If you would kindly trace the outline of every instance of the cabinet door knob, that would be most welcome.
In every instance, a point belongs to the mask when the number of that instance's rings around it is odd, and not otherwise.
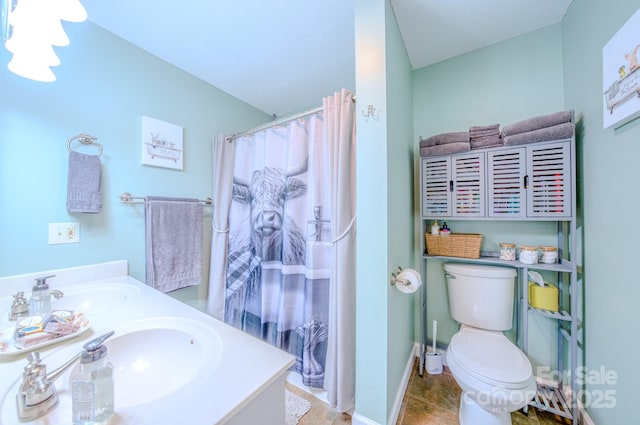
[[[524,189],[528,189],[529,183],[529,176],[527,175],[525,175],[523,179],[523,181]]]
[[[453,180],[450,180],[449,184],[449,188],[450,192],[453,192],[454,190],[454,184]]]

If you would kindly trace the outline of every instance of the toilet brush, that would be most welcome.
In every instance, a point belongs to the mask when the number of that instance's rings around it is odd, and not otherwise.
[[[437,325],[437,321],[433,320],[433,334],[432,347],[431,352],[426,351],[426,369],[429,374],[439,374],[443,372],[443,362],[442,355],[436,352]]]
[[[437,322],[435,319],[433,322],[433,331],[432,350],[432,354],[435,355],[436,353],[436,346],[437,328]]]

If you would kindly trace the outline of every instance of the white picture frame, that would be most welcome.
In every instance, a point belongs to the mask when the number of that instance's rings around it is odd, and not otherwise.
[[[603,128],[618,127],[640,116],[640,10],[638,10],[618,31],[603,48]]]
[[[183,156],[184,151],[183,132],[183,127],[146,116],[142,116],[141,121],[142,145],[142,164],[152,166],[183,170]]]

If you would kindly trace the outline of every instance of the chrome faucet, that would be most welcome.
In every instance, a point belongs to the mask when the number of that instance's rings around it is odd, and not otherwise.
[[[28,353],[27,358],[28,364],[24,367],[22,383],[19,388],[16,396],[17,402],[18,415],[21,422],[26,421],[31,421],[44,415],[54,408],[58,402],[58,396],[53,382],[58,378],[81,357],[82,351],[77,354],[57,369],[49,374],[46,371],[46,365],[41,362],[39,351]],[[88,342],[83,346],[85,349],[101,345],[114,332],[110,332]]]
[[[64,293],[62,291],[55,289],[49,291],[50,294],[53,299],[59,299],[63,297],[64,295]]]
[[[53,372],[47,375],[46,370],[46,365],[41,362],[39,352],[35,351],[28,354],[27,359],[29,363],[25,367],[23,373],[23,380],[17,394],[17,402],[18,414],[20,421],[28,421],[33,420],[47,413],[57,405],[58,401],[57,393],[53,382],[78,360],[80,352],[71,359]]]

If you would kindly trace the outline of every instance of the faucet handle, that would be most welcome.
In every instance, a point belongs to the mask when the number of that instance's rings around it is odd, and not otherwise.
[[[24,291],[20,291],[13,295],[13,301],[9,313],[9,320],[16,320],[20,317],[28,315],[29,304],[27,300],[24,295]]]

